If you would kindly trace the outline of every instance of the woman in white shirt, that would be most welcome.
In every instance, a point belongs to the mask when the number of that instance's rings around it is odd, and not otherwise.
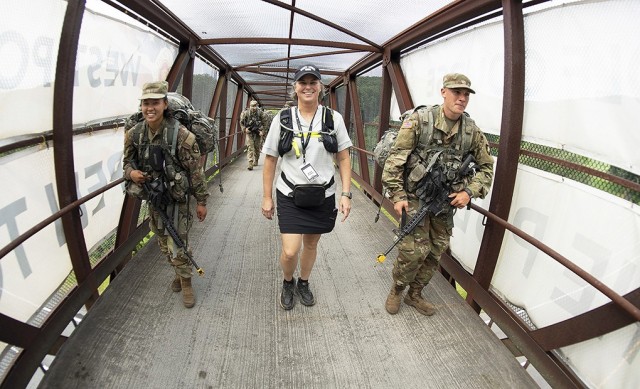
[[[309,279],[317,254],[317,245],[322,233],[333,231],[338,211],[343,214],[342,221],[346,220],[351,209],[351,167],[349,149],[352,145],[341,114],[319,104],[325,93],[318,68],[313,65],[304,65],[295,73],[293,99],[297,102],[296,106],[283,109],[273,120],[262,150],[264,154],[262,214],[270,221],[274,216],[273,186],[278,158],[282,156],[281,173],[277,178],[276,189],[277,212],[282,243],[280,262],[284,278],[280,301],[282,308],[286,310],[292,309],[295,304],[294,294],[298,295],[302,304],[308,306],[315,305],[315,299],[309,287]],[[334,157],[339,168],[342,190],[336,209],[336,191]],[[293,276],[298,265],[298,255],[301,263],[297,283]]]

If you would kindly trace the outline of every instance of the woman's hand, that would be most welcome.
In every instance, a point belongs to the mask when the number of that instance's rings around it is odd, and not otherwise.
[[[270,220],[272,220],[273,219],[274,209],[273,199],[269,197],[263,197],[262,204],[261,208],[263,216]]]
[[[344,222],[348,217],[350,213],[351,207],[351,199],[345,196],[341,196],[340,200],[339,209],[339,210],[344,216],[341,222]]]

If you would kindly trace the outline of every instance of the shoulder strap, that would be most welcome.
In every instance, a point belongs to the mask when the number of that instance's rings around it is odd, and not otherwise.
[[[331,109],[327,107],[323,106],[323,112],[322,131],[325,132],[332,132],[334,129],[334,122],[333,117],[334,111]]]
[[[146,131],[144,131],[144,121],[135,124],[132,131],[132,138],[133,144],[137,147],[141,145],[147,136]]]
[[[177,139],[178,135],[180,126],[178,122],[179,121],[175,121],[172,129],[173,131],[171,143],[171,155],[176,157]]]
[[[177,156],[176,152],[177,148],[177,141],[180,125],[179,120],[172,120],[172,126],[167,126],[163,135],[163,139],[166,145],[170,147],[171,151],[170,152],[171,157],[177,160]]]
[[[427,112],[428,117],[427,118],[428,122],[427,123],[426,133],[427,137],[426,138],[428,143],[427,144],[431,143],[433,135],[434,124],[433,107],[428,107]]]
[[[462,149],[466,155],[470,151],[473,137],[473,132],[475,123],[467,117],[466,113],[463,113],[463,124],[464,130],[462,133]],[[474,125],[470,125],[469,121],[473,122]]]
[[[291,116],[292,118],[291,112],[291,108],[285,108],[287,109],[283,109],[280,113],[280,118],[281,126],[286,126],[284,127],[290,128],[291,126]]]

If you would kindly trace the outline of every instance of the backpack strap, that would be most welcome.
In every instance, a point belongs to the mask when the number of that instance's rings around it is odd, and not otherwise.
[[[291,112],[291,108],[287,108],[280,111],[280,132],[278,142],[278,152],[281,157],[292,149],[294,143],[293,140],[292,115]]]
[[[333,132],[334,128],[334,122],[333,118],[334,112],[333,110],[327,107],[323,106],[322,132],[326,132],[330,133]]]
[[[465,111],[462,116],[463,116],[463,122],[464,130],[462,134],[462,149],[465,155],[470,151],[473,137],[474,126],[470,125],[468,116]]]
[[[163,140],[166,145],[170,148],[170,155],[173,159],[177,161],[177,156],[176,152],[177,148],[177,140],[180,126],[180,122],[174,118],[172,126],[167,126],[163,134]]]
[[[143,142],[145,137],[147,136],[145,131],[144,130],[144,121],[143,121],[136,123],[132,131],[132,141],[135,147],[138,149]]]

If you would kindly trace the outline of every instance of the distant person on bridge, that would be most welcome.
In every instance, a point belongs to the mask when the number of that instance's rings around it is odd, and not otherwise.
[[[144,85],[140,105],[144,121],[140,122],[126,132],[124,148],[123,166],[127,192],[132,195],[149,201],[150,197],[147,188],[154,188],[155,199],[161,199],[149,206],[150,227],[156,236],[161,250],[175,270],[175,276],[170,286],[174,292],[182,292],[184,306],[191,309],[195,304],[195,298],[191,284],[192,264],[182,248],[178,247],[170,237],[160,212],[163,212],[172,223],[181,241],[188,247],[188,233],[193,221],[189,203],[190,193],[197,199],[196,214],[201,223],[206,218],[208,193],[204,174],[200,161],[200,151],[194,135],[168,114],[168,85],[166,81],[148,83]]]
[[[325,94],[320,72],[315,65],[305,65],[295,72],[292,97],[297,101],[296,106],[283,109],[274,117],[262,151],[265,155],[263,186],[262,213],[270,221],[274,215],[273,186],[278,158],[282,156],[281,173],[277,178],[276,187],[277,211],[282,244],[280,260],[284,280],[280,297],[280,306],[287,311],[295,305],[294,294],[298,295],[302,304],[308,306],[315,305],[315,299],[309,285],[309,280],[317,255],[317,246],[321,235],[334,229],[338,210],[343,214],[342,221],[346,221],[351,209],[351,167],[349,149],[352,145],[342,115],[320,104]],[[336,191],[334,157],[339,167],[342,191],[338,199],[339,206],[336,210]],[[300,261],[299,276],[296,283],[294,274]]]
[[[431,200],[426,195],[429,191],[422,187],[436,167],[444,179],[444,186],[452,189],[449,195],[450,203],[444,203],[444,212],[435,216],[430,212],[413,232],[398,244],[398,255],[392,272],[393,284],[385,304],[386,311],[395,315],[399,310],[404,289],[409,286],[404,302],[426,316],[435,313],[435,306],[424,299],[421,293],[437,269],[440,257],[449,245],[452,232],[454,210],[464,208],[475,197],[484,198],[490,189],[493,176],[493,162],[486,137],[465,111],[471,93],[475,93],[468,78],[458,73],[444,75],[441,92],[443,104],[414,110],[403,122],[383,169],[382,182],[387,191],[387,196],[394,204],[394,210],[400,216],[404,210],[409,216],[416,213],[421,204]],[[458,170],[470,153],[475,158],[476,174],[460,179]]]
[[[250,103],[250,107],[241,113],[240,122],[243,130],[247,135],[246,141],[248,150],[248,170],[252,170],[256,165],[257,167],[260,154],[260,147],[262,143],[262,138],[265,132],[267,123],[266,115],[258,106],[258,102],[253,99]]]

